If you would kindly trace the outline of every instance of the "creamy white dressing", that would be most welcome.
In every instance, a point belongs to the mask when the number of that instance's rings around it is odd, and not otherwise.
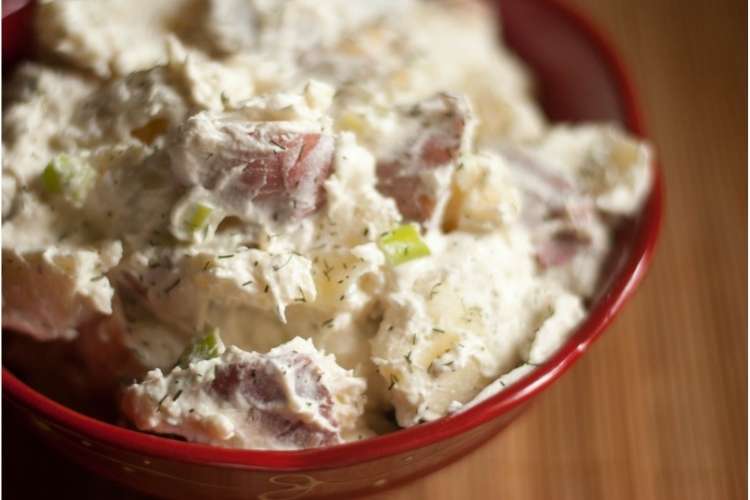
[[[492,18],[478,2],[309,0],[112,1],[108,2],[46,1],[38,6],[36,24],[44,62],[19,67],[9,82],[3,120],[3,314],[5,325],[40,340],[71,340],[81,346],[81,378],[138,381],[126,388],[122,411],[137,428],[221,446],[280,449],[325,446],[366,437],[395,424],[382,424],[393,410],[398,426],[409,427],[469,407],[497,393],[551,356],[585,316],[585,301],[596,291],[614,224],[638,211],[651,183],[648,146],[609,125],[557,126],[546,124],[530,95],[530,79],[513,55],[500,45]],[[402,263],[384,252],[384,234],[410,222],[430,253]],[[181,352],[208,327],[217,328],[228,348],[217,357],[174,368]],[[271,367],[266,382],[253,381],[249,366]],[[203,15],[176,15],[189,7]]]

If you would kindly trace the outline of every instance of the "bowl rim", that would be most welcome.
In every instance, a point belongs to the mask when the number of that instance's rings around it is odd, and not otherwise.
[[[655,158],[652,162],[653,185],[637,223],[631,250],[621,270],[610,283],[606,292],[595,304],[584,321],[557,352],[540,366],[501,392],[468,409],[428,423],[360,441],[322,448],[293,451],[251,450],[232,449],[179,441],[118,426],[84,415],[50,399],[28,386],[3,366],[2,371],[3,395],[48,419],[52,423],[109,446],[134,453],[172,461],[216,466],[287,472],[339,467],[366,462],[415,450],[471,430],[518,407],[547,387],[574,363],[603,332],[633,293],[645,275],[654,254],[662,221],[664,198],[663,178],[658,163]],[[610,41],[581,11],[562,0],[542,0],[546,7],[553,9],[587,40],[616,85],[618,99],[624,113],[626,128],[642,137],[648,137],[634,86],[623,62]]]

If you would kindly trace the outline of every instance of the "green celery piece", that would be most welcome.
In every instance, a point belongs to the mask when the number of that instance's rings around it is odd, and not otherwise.
[[[214,209],[212,207],[202,203],[197,203],[194,207],[191,215],[187,222],[188,228],[194,232],[198,231],[204,228],[208,221],[208,220]]]
[[[395,266],[422,257],[431,255],[429,248],[421,238],[417,226],[410,224],[404,224],[382,235],[378,240],[378,246],[384,253],[389,263]]]
[[[210,359],[220,356],[223,349],[223,344],[220,338],[219,329],[215,327],[207,327],[203,335],[197,339],[185,349],[178,360],[177,365],[185,370],[192,362]]]
[[[42,173],[41,180],[43,188],[50,194],[61,194],[75,203],[79,203],[83,202],[94,181],[95,173],[93,169],[87,164],[80,161],[76,161],[66,154],[60,154],[49,162]]]
[[[62,192],[63,188],[63,182],[62,175],[59,169],[54,166],[54,161],[51,161],[44,170],[41,177],[43,186],[46,191],[52,194],[58,194]]]

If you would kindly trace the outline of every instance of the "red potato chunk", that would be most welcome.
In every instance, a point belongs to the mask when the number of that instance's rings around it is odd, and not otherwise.
[[[290,122],[249,122],[233,117],[214,116],[202,113],[188,120],[170,150],[172,169],[179,180],[189,186],[200,186],[214,193],[227,212],[242,216],[248,203],[269,208],[275,214],[273,218],[298,219],[314,213],[325,203],[324,181],[332,174],[335,143],[333,136],[317,131],[306,131],[312,127]]]
[[[565,212],[569,201],[580,196],[571,182],[553,168],[527,153],[513,148],[505,148],[502,152],[512,173],[521,188],[524,195],[524,215],[529,224],[533,224],[551,216],[562,216]]]
[[[591,240],[585,235],[572,230],[562,230],[555,233],[549,238],[544,240],[537,245],[536,254],[538,262],[545,268],[565,265],[573,259],[579,252],[583,250],[591,244]]]
[[[331,414],[333,403],[330,392],[321,384],[322,372],[309,357],[295,352],[283,365],[262,359],[252,362],[217,367],[212,389],[222,398],[229,399],[235,394],[243,398],[250,407],[248,418],[257,422],[259,426],[282,441],[287,441],[299,448],[305,448],[335,444],[337,440],[337,433],[331,430],[339,426]],[[330,424],[330,428],[321,427],[312,422],[306,422],[287,414],[290,397],[287,393],[288,388],[284,381],[286,371],[293,372],[294,383],[291,388],[295,396],[309,403],[313,402],[321,416]]]
[[[291,207],[293,217],[303,217],[314,212],[325,203],[325,192],[323,182],[331,175],[334,146],[334,142],[331,136],[319,134],[286,134],[282,133],[267,141],[281,150],[250,152],[241,179],[255,201],[287,204]]]
[[[506,149],[503,153],[523,193],[524,205],[522,219],[531,231],[535,241],[536,258],[542,268],[565,266],[580,253],[590,247],[592,240],[588,232],[588,226],[597,217],[591,200],[577,190],[570,180],[559,173],[551,166],[521,151]]]
[[[399,148],[387,157],[380,160],[377,165],[378,189],[381,193],[394,199],[400,211],[405,219],[420,222],[430,219],[435,209],[438,196],[433,186],[426,182],[423,173],[442,167],[456,164],[463,145],[468,139],[468,125],[470,118],[470,112],[465,101],[458,97],[448,94],[442,93],[418,103],[402,112],[401,121],[403,132]]]
[[[125,389],[122,404],[123,411],[140,430],[184,436],[188,440],[235,448],[298,449],[332,445],[360,438],[370,434],[363,422],[365,380],[338,366],[333,356],[323,354],[308,340],[298,337],[263,354],[220,345],[217,349],[222,353],[210,359],[196,359],[185,365],[177,365],[168,375],[158,370],[151,370],[141,383],[134,384]]]

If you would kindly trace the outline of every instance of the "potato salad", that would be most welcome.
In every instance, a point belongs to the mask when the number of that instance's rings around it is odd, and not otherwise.
[[[439,419],[497,393],[553,355],[585,317],[587,301],[597,290],[616,224],[637,213],[651,185],[649,147],[612,125],[549,125],[533,98],[533,83],[522,64],[501,43],[495,16],[482,2],[466,0],[111,0],[38,2],[35,23],[38,56],[16,68],[4,88],[2,200],[3,326],[42,343],[76,346],[80,361],[67,368],[94,385],[108,381],[124,426],[223,447],[287,450],[336,445]],[[30,360],[29,370],[54,370]]]

